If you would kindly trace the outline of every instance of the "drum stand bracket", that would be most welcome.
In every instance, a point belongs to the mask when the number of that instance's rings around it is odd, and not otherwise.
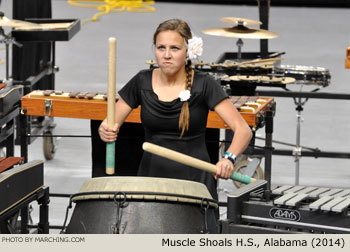
[[[294,160],[295,164],[295,185],[299,185],[300,169],[300,161],[302,148],[301,145],[301,124],[303,120],[301,116],[301,112],[303,111],[303,104],[304,106],[308,99],[307,97],[304,102],[303,100],[302,102],[302,98],[294,98],[294,101],[297,106],[296,107],[297,114],[296,116],[297,120],[296,125],[296,145],[293,151]]]

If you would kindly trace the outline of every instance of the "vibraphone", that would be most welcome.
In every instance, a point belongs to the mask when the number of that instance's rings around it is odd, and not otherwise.
[[[266,189],[266,181],[261,180],[248,185],[233,192],[228,195],[227,220],[223,221],[222,225],[224,233],[326,233],[350,233],[350,214],[348,213],[350,204],[350,189],[328,188],[308,186],[292,186],[286,185],[277,187],[271,191]]]
[[[27,115],[76,118],[98,120],[103,120],[106,116],[107,106],[106,95],[97,93],[79,92],[66,92],[50,90],[36,90],[22,97],[22,112]],[[263,97],[235,96],[231,96],[230,100],[240,112],[242,116],[252,128],[258,128],[264,126],[265,112],[268,111],[275,111],[275,103],[273,98]],[[229,128],[219,116],[214,111],[210,111],[209,113],[207,125],[208,128],[220,128],[227,129]],[[140,123],[140,107],[133,110],[131,114],[127,117],[126,122]]]

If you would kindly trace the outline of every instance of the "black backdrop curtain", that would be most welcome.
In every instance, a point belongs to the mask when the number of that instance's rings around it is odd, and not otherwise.
[[[23,45],[22,49],[14,45],[13,44],[12,55],[12,77],[14,80],[23,81],[27,79],[28,77],[37,75],[46,67],[47,63],[51,61],[51,49],[50,42],[27,42],[17,41]],[[51,5],[51,0],[13,0],[13,19],[24,20],[27,18],[51,18],[52,14]],[[53,76],[47,76],[38,82],[36,89],[54,89]]]

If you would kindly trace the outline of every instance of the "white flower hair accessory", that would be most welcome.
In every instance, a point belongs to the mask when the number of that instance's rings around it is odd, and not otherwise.
[[[188,40],[187,57],[191,60],[198,58],[198,56],[201,56],[203,51],[203,41],[201,37],[197,37],[195,36]]]
[[[179,95],[180,101],[185,102],[183,101],[187,101],[191,96],[191,94],[190,90],[184,90],[180,91]]]

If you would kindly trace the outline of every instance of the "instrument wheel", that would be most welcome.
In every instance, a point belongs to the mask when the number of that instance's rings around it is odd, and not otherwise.
[[[53,136],[52,131],[45,131],[43,135],[43,150],[44,156],[46,160],[52,160],[54,157],[56,150],[56,142]]]
[[[240,162],[235,166],[235,168],[234,172],[239,172],[237,173],[245,174],[245,171],[249,163],[249,160],[244,160]],[[260,165],[259,165],[254,172],[254,173],[252,177],[256,179],[263,179],[264,175],[264,173]],[[234,184],[236,188],[239,188],[243,186],[245,184],[233,180],[233,184]]]

